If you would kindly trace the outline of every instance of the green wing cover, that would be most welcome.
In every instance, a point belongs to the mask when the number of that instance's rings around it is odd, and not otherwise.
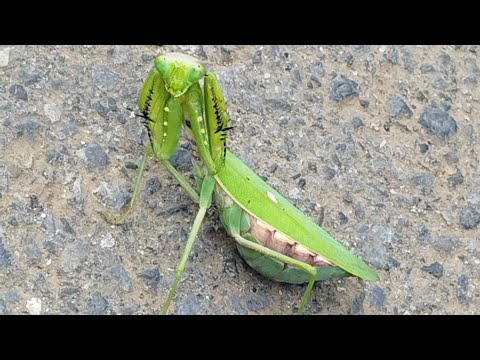
[[[368,280],[377,281],[378,277],[375,271],[327,232],[315,223],[257,175],[242,161],[227,149],[225,166],[217,173],[216,178],[220,186],[247,212],[269,224],[301,244],[325,257],[346,271],[358,277]]]

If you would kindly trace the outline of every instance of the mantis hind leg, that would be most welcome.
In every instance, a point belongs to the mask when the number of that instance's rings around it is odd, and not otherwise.
[[[118,216],[113,216],[105,212],[100,212],[101,216],[109,223],[113,225],[121,225],[131,213],[137,201],[140,190],[141,180],[143,176],[148,157],[152,152],[151,146],[147,146],[139,166],[138,174],[135,181],[135,185],[132,197],[124,213]],[[171,164],[169,160],[161,160],[164,166],[179,183],[195,203],[199,203],[199,194],[189,183],[187,179]]]
[[[185,269],[189,256],[191,252],[207,210],[211,206],[212,197],[215,187],[215,179],[208,174],[203,181],[201,189],[199,205],[200,203],[200,208],[197,214],[190,233],[180,262],[177,268],[176,277],[168,295],[166,302],[162,311],[163,316],[167,313],[171,302],[176,292],[177,288]]]
[[[101,216],[109,223],[113,225],[119,225],[123,223],[125,219],[129,216],[132,211],[137,200],[140,189],[141,181],[145,168],[146,163],[149,156],[151,152],[151,147],[146,147],[144,154],[140,163],[139,170],[136,178],[134,190],[130,201],[125,212],[119,216],[114,216],[110,215],[105,212],[100,212]]]
[[[280,253],[274,250],[268,248],[264,246],[253,242],[244,238],[238,234],[233,234],[233,236],[240,245],[260,253],[278,260],[289,265],[297,267],[305,271],[311,275],[311,278],[308,284],[300,305],[297,314],[303,313],[304,308],[306,304],[310,297],[312,289],[317,277],[317,271],[314,267],[310,265]]]

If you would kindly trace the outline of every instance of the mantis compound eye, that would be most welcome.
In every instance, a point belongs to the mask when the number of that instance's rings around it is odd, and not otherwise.
[[[159,72],[161,74],[162,78],[165,78],[167,75],[169,71],[170,65],[167,59],[163,56],[160,56],[156,58],[155,62],[155,66],[156,68]]]
[[[189,72],[188,75],[188,81],[190,84],[198,81],[204,76],[206,72],[204,67],[200,65],[195,65],[197,66],[192,67]]]

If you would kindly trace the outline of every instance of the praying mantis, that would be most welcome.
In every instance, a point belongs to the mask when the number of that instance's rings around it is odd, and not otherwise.
[[[248,264],[263,275],[279,282],[298,284],[308,283],[298,309],[298,315],[303,312],[315,282],[336,277],[355,276],[364,280],[377,281],[379,277],[375,271],[264,181],[241,160],[230,151],[226,145],[230,122],[223,91],[215,73],[209,71],[193,57],[178,53],[169,53],[157,57],[153,68],[145,81],[139,100],[141,115],[148,129],[150,144],[146,149],[140,165],[132,198],[125,213],[119,217],[113,217],[103,212],[102,216],[111,224],[121,224],[132,210],[139,192],[142,175],[149,155],[153,153],[180,184],[194,202],[199,204],[199,209],[194,221],[172,285],[161,314],[166,314],[174,297],[207,210],[214,203],[220,214],[220,218],[227,232],[236,242],[239,253]],[[169,161],[179,143],[182,127],[192,146],[192,154],[197,191],[189,182]]]

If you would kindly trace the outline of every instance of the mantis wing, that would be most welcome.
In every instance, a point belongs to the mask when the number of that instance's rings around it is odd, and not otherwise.
[[[242,161],[227,149],[225,162],[225,166],[215,176],[219,184],[245,211],[269,224],[301,244],[331,261],[344,270],[360,278],[374,281],[378,280],[378,275],[366,263],[356,256],[327,232],[315,223],[257,175]]]

